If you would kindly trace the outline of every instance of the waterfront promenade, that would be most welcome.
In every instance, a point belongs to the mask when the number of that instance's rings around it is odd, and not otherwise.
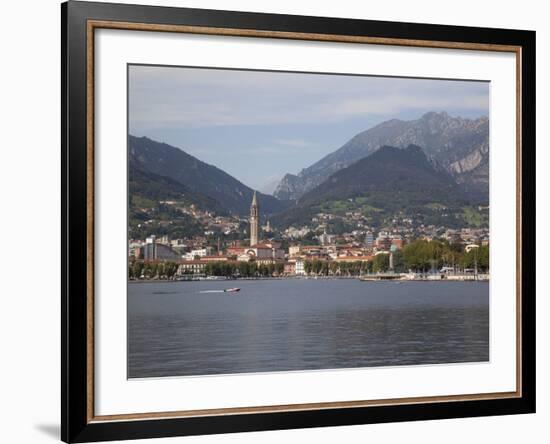
[[[221,276],[189,275],[176,276],[170,279],[131,279],[129,282],[137,283],[142,282],[171,282],[194,281],[224,281],[228,280],[251,281],[260,280],[264,281],[275,280],[343,280],[347,279],[365,281],[417,281],[422,282],[426,281],[435,282],[489,281],[490,277],[489,273],[469,274],[445,274],[439,273],[431,274],[409,273],[372,273],[374,274],[332,276],[318,275],[291,275],[263,277],[265,276],[249,277]]]

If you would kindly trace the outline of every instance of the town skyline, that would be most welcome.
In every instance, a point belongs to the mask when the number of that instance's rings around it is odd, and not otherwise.
[[[331,214],[319,214],[321,224],[316,229],[324,232],[303,241],[312,231],[306,228],[285,230],[280,239],[276,240],[268,219],[264,226],[260,226],[260,203],[254,191],[248,218],[240,219],[249,230],[241,230],[244,238],[221,245],[219,235],[215,245],[207,244],[201,236],[198,240],[199,248],[191,249],[185,239],[171,239],[166,235],[159,238],[154,234],[143,241],[133,239],[129,241],[129,279],[166,278],[192,279],[210,276],[227,278],[252,277],[298,277],[312,274],[326,276],[361,276],[365,279],[425,279],[478,280],[478,271],[483,271],[482,279],[488,279],[489,262],[489,229],[468,229],[452,230],[430,226],[417,230],[401,227],[376,232],[369,227],[351,232],[351,236],[328,234],[323,219],[331,219]],[[429,267],[432,274],[422,277]],[[351,217],[362,218],[359,213]],[[211,214],[205,213],[206,218],[211,218]],[[156,276],[147,276],[148,271]]]

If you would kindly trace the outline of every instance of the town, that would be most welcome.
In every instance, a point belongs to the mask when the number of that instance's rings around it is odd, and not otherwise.
[[[267,219],[264,225],[260,224],[260,203],[255,192],[250,207],[250,217],[221,216],[189,206],[178,207],[178,202],[165,201],[160,203],[200,222],[204,229],[202,233],[176,238],[166,234],[151,234],[143,239],[129,239],[129,280],[186,280],[227,278],[339,277],[358,277],[364,279],[454,279],[458,280],[489,279],[489,228],[458,228],[418,224],[410,217],[394,218],[388,226],[377,230],[370,226],[368,217],[359,212],[347,212],[344,217],[329,213],[317,213],[308,225],[300,227],[291,226],[283,230],[274,229]],[[334,221],[343,218],[345,227],[353,227],[351,231],[330,232]],[[143,220],[143,225],[153,224],[160,229],[174,221]]]

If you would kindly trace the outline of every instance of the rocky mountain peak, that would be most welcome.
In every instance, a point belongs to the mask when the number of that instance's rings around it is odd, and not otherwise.
[[[439,169],[443,169],[454,176],[457,182],[469,184],[472,189],[488,195],[489,122],[486,116],[473,119],[451,116],[445,111],[430,111],[416,120],[406,121],[393,118],[356,135],[340,148],[302,171],[298,175],[286,176],[275,190],[274,196],[287,199],[297,199],[305,193],[324,182],[330,175],[374,153],[382,146],[387,145],[401,148],[405,148],[412,144],[423,148],[430,161]]]

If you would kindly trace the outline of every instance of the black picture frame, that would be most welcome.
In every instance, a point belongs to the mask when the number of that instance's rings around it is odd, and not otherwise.
[[[300,428],[529,413],[535,412],[535,111],[535,32],[529,31],[316,17],[114,4],[70,1],[61,5],[62,102],[62,263],[61,380],[61,439],[66,442],[83,442]],[[513,398],[449,401],[271,412],[242,413],[225,415],[108,421],[96,421],[90,416],[89,377],[91,371],[88,358],[88,345],[92,330],[87,299],[89,281],[89,234],[87,230],[89,217],[87,172],[89,168],[87,149],[89,143],[87,97],[87,23],[92,20],[191,26],[323,35],[472,43],[490,45],[512,45],[521,48],[521,151],[521,191],[521,256],[519,260],[521,268],[521,343],[521,395]]]

